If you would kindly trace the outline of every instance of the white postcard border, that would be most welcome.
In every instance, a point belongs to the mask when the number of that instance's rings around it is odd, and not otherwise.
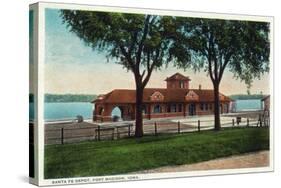
[[[133,13],[135,13],[165,15],[176,16],[199,17],[203,18],[240,20],[270,22],[270,75],[270,91],[271,95],[274,95],[273,90],[274,85],[273,81],[274,47],[273,37],[274,27],[274,18],[269,16],[257,16],[236,14],[214,13],[197,12],[178,10],[180,11],[172,10],[161,10],[144,8],[101,6],[89,5],[73,4],[55,3],[39,2],[38,5],[39,14],[38,35],[38,99],[38,170],[38,186],[74,184],[112,182],[125,181],[144,180],[168,178],[175,178],[201,176],[220,175],[248,173],[263,172],[269,172],[274,170],[274,145],[273,138],[274,134],[273,130],[274,124],[273,117],[274,103],[274,97],[270,97],[270,109],[271,107],[270,116],[270,163],[269,167],[253,168],[231,169],[227,170],[213,170],[193,171],[187,172],[165,173],[136,174],[126,175],[102,176],[73,178],[51,179],[44,179],[44,107],[44,74],[45,52],[45,8],[56,9],[65,9],[80,10],[99,11]]]

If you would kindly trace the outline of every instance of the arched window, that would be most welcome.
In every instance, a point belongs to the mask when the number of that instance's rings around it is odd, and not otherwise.
[[[159,105],[155,105],[153,111],[153,113],[161,113],[161,106]]]

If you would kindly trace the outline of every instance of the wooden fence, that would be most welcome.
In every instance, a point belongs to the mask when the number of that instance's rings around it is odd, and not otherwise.
[[[135,128],[133,123],[120,123],[118,124],[104,125],[100,125],[88,127],[70,127],[72,128],[64,127],[58,128],[45,130],[45,144],[61,144],[79,142],[87,140],[95,141],[108,140],[114,140],[122,138],[130,137],[134,136]],[[183,122],[179,121],[164,121],[159,120],[157,121],[144,121],[143,126],[144,135],[154,135],[156,136],[162,134],[178,134],[190,132],[199,132],[203,130],[212,130],[214,127],[213,120],[205,120],[187,121]],[[267,124],[263,124],[263,121],[246,118],[242,119],[241,118],[237,118],[226,121],[221,121],[221,126],[224,127],[260,127]]]

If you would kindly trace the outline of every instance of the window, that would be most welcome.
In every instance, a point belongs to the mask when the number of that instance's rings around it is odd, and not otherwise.
[[[184,82],[182,81],[180,81],[180,88],[184,88]]]
[[[212,104],[209,104],[209,109],[212,110]]]
[[[171,112],[176,112],[177,111],[176,108],[176,104],[172,104],[171,107]]]
[[[179,104],[178,107],[178,112],[182,112],[182,104]]]
[[[169,112],[170,114],[171,110],[170,105],[167,105],[167,112]]]
[[[153,111],[155,113],[161,113],[161,106],[159,105],[155,105]]]
[[[206,102],[205,106],[205,110],[208,111],[208,104]]]
[[[205,110],[204,109],[204,103],[201,103],[200,106],[201,111]]]
[[[145,106],[142,106],[142,112],[143,114],[147,114],[147,111]]]
[[[225,108],[225,113],[228,113],[229,110],[227,109],[229,109],[228,104],[225,104],[224,110]]]

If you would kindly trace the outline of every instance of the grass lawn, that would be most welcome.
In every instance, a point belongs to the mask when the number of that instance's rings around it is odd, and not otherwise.
[[[159,167],[169,165],[177,165],[194,163],[237,154],[269,149],[269,128],[229,128],[218,132],[212,131],[205,131],[182,134],[176,134],[152,136],[146,136],[140,139],[130,138],[111,141],[89,142],[85,142],[73,144],[57,145],[49,145],[45,147],[45,178],[63,178],[72,177],[95,176],[120,174]]]

